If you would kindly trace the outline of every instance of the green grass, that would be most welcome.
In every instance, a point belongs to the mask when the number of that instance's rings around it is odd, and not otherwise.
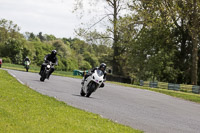
[[[23,65],[15,64],[7,63],[3,63],[2,67],[5,68],[11,68],[16,69],[20,69],[24,71],[25,71],[25,67]],[[30,70],[31,70],[35,71],[33,70],[37,71],[41,69],[40,68],[39,66],[31,65],[30,66]]]
[[[124,133],[138,133],[142,131],[135,130],[127,126],[122,125],[113,122],[107,119],[103,118],[98,115],[83,111],[67,105],[63,102],[58,101],[54,98],[43,95],[31,89],[26,86],[19,83],[16,79],[11,76],[5,71],[0,69],[0,132],[5,133],[13,132],[20,133],[50,132],[55,133],[53,132],[64,133],[92,133],[90,132],[99,133],[115,133],[119,132]]]
[[[3,63],[2,66],[2,68],[11,69],[23,71],[27,71],[26,70],[23,65],[13,64],[7,63]],[[29,71],[32,72],[39,72],[40,68],[41,67],[30,65],[30,67]]]
[[[12,64],[8,63],[3,63],[2,68],[11,69],[15,70],[26,71],[26,70],[23,65]],[[56,69],[53,73],[53,75],[62,76],[76,78],[82,78],[82,76],[73,76],[73,72],[62,71],[58,71]],[[32,65],[30,65],[29,73],[30,72],[39,73],[40,69],[40,67]]]
[[[198,103],[200,103],[200,95],[198,94],[190,93],[186,92],[176,91],[164,89],[155,88],[145,87],[134,85],[122,83],[115,82],[111,82],[109,83],[113,83],[115,84],[124,86],[129,87],[144,89],[153,91],[161,93],[175,97],[190,101]]]

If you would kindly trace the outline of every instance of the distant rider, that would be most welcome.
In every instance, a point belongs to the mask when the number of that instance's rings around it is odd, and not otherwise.
[[[24,60],[24,64],[26,61],[31,62],[29,58],[28,57],[27,55],[25,59]]]
[[[106,74],[107,76],[106,68],[106,64],[105,63],[101,63],[100,66],[95,68],[91,69],[91,72],[86,74],[84,77],[83,82],[82,80],[81,84],[84,85],[84,80],[85,82],[86,78],[93,74],[95,71],[96,70],[100,70],[104,73],[104,77],[103,78],[105,83],[106,79]],[[104,83],[102,83],[100,87],[104,87]]]
[[[44,57],[44,62],[46,62],[42,64],[41,69],[39,74],[41,75],[41,74],[44,69],[46,65],[46,63],[50,62],[50,60],[53,64],[57,65],[58,64],[58,60],[56,56],[57,52],[56,50],[52,50],[51,54],[49,54]],[[55,70],[54,65],[53,65],[50,70],[49,75],[50,76],[54,71]],[[48,78],[49,80],[49,77]]]

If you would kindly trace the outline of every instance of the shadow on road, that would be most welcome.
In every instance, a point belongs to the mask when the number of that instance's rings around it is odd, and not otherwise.
[[[71,94],[74,96],[86,98],[96,99],[98,98],[92,97],[87,97],[75,94]]]

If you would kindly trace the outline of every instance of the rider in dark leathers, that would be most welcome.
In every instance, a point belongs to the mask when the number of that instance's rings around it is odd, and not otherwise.
[[[88,77],[93,74],[95,70],[102,70],[103,74],[104,72],[104,77],[103,78],[105,83],[106,79],[106,74],[107,76],[106,68],[106,64],[105,63],[101,63],[99,67],[93,68],[90,73],[87,73],[84,77],[83,81],[81,82],[82,86],[84,84],[84,80]],[[104,83],[102,83],[100,87],[104,87]]]
[[[24,62],[27,61],[31,62],[29,58],[28,57],[27,55],[26,58],[25,57]]]
[[[58,60],[56,56],[57,52],[56,50],[52,50],[51,54],[46,55],[44,58],[45,63],[42,64],[41,69],[39,74],[41,75],[41,73],[44,69],[46,65],[46,63],[48,63],[50,61],[56,65],[58,64]],[[50,76],[54,71],[55,70],[54,66],[54,64],[51,68],[49,75]]]

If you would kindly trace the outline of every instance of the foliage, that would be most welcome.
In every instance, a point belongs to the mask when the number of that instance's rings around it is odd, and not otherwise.
[[[135,0],[127,2],[122,0],[108,0],[104,2],[105,9],[110,9],[105,12],[112,26],[108,25],[107,29],[113,36],[107,35],[113,41],[112,48],[112,53],[108,54],[111,58],[104,58],[112,65],[113,73],[128,76],[130,76],[137,80],[141,79],[146,80],[156,80],[176,83],[197,84],[197,76],[200,77],[200,73],[198,71],[198,65],[200,62],[198,59],[199,51],[199,35],[200,27],[199,29],[200,11],[200,2],[195,0],[191,1],[182,0],[178,1],[167,1],[163,0],[159,1],[153,0],[151,1]],[[80,28],[77,33],[88,41],[98,43],[99,38],[102,38],[103,33],[99,34],[96,30],[90,31],[91,27],[86,29]],[[76,9],[82,9],[84,5],[83,2],[77,1]],[[122,9],[127,11],[127,14],[120,14]],[[99,2],[94,0],[93,0],[92,7]],[[95,23],[91,26],[94,26],[98,23]],[[125,5],[128,5],[128,9]],[[99,22],[103,20],[103,17]]]
[[[194,49],[192,50],[194,42],[190,33],[190,30],[193,29],[190,23],[194,20],[187,16],[192,16],[196,14],[190,14],[190,12],[193,12],[195,3],[182,1],[148,1],[134,0],[132,4],[128,4],[133,13],[128,15],[124,17],[120,20],[120,27],[122,33],[121,42],[122,44],[121,48],[126,47],[127,50],[125,56],[127,56],[130,63],[129,64],[133,67],[127,67],[124,69],[131,71],[131,73],[137,77],[136,79],[155,80],[177,83],[190,83],[192,82],[190,77],[194,77],[192,73],[192,69],[193,63],[192,59],[197,57],[190,56],[194,54]],[[196,4],[197,8],[196,12],[199,12],[200,6],[198,2]]]
[[[3,48],[2,49],[2,56],[7,57],[9,57],[13,63],[17,63],[18,64],[22,63],[22,56],[23,42],[21,42],[21,41],[14,38],[8,38],[8,39],[5,43]]]
[[[88,70],[92,68],[92,67],[89,62],[88,62],[84,60],[83,61],[81,64],[80,69],[84,70]]]
[[[7,60],[6,61],[10,62],[17,64],[22,64],[23,60],[27,56],[31,59],[31,64],[39,66],[43,63],[45,54],[46,55],[51,53],[50,52],[55,48],[58,52],[57,56],[59,60],[58,63],[60,65],[56,66],[56,69],[66,71],[72,71],[75,69],[90,69],[93,67],[97,67],[99,64],[99,60],[104,60],[102,56],[100,55],[107,55],[108,53],[108,47],[106,46],[103,48],[103,44],[99,46],[96,46],[96,44],[89,44],[77,38],[72,39],[70,38],[63,38],[61,39],[57,38],[53,35],[46,35],[48,34],[43,35],[41,31],[40,33],[39,31],[38,36],[31,32],[26,32],[24,36],[23,36],[19,33],[19,29],[18,26],[11,21],[6,21],[8,20],[2,19],[0,25],[1,30],[0,35],[0,56]],[[104,49],[104,51],[101,51],[101,47],[102,48]]]
[[[3,57],[2,59],[3,63],[11,63],[11,61],[9,57]]]

